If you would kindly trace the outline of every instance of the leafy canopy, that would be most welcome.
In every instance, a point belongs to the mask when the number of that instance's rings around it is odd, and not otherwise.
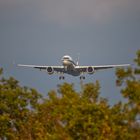
[[[125,103],[119,102],[111,107],[108,103],[108,100],[100,96],[100,85],[98,80],[94,83],[88,83],[81,86],[81,91],[77,92],[75,89],[74,84],[63,83],[62,85],[58,85],[57,91],[53,90],[49,92],[47,98],[42,97],[35,89],[20,86],[19,82],[15,78],[11,77],[7,79],[3,77],[3,71],[4,70],[0,69],[0,139],[15,140],[79,140],[119,140],[139,140],[140,136],[140,125],[139,121],[140,117],[140,82],[139,78],[140,74],[140,50],[139,50],[136,57],[133,61],[136,63],[135,67],[130,67],[126,69],[117,69],[116,74],[117,78],[116,83],[121,89],[121,95],[128,100]]]

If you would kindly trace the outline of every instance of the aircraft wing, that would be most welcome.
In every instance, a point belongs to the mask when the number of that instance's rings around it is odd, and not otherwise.
[[[92,66],[76,66],[76,69],[80,71],[81,72],[85,72],[83,73],[87,72],[88,74],[88,68],[91,68],[95,71],[107,69],[112,68],[123,67],[127,67],[131,65],[129,64],[122,64],[118,65],[106,65]]]
[[[59,72],[63,72],[64,71],[64,67],[62,66],[47,66],[43,65],[45,66],[37,65],[30,65],[18,64],[17,66],[23,67],[34,68],[45,71],[47,71],[47,67],[48,69],[49,67],[53,69],[56,73]]]

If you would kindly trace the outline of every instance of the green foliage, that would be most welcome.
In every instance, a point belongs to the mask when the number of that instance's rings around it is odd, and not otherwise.
[[[0,70],[0,76],[3,72],[3,69],[1,67]]]
[[[100,86],[98,81],[97,80],[95,84],[91,83],[87,84],[84,85],[83,94],[82,93],[83,98],[84,98],[92,102],[96,102],[95,103],[98,101],[99,95]]]
[[[127,109],[126,114],[127,112],[127,120],[129,125],[130,131],[133,135],[134,140],[135,139],[139,139],[140,137],[140,124],[137,119],[139,117],[140,113],[140,82],[139,78],[140,74],[140,49],[139,51],[138,49],[136,58],[134,60],[135,64],[136,63],[135,67],[132,67],[125,70],[126,69],[118,69],[116,72],[117,78],[117,85],[122,87],[121,94],[122,92],[123,97],[128,99],[128,103],[125,104],[125,106]],[[125,83],[123,87],[122,84],[124,83]]]
[[[117,79],[117,85],[120,86],[124,83],[125,83],[125,87],[123,88],[121,92],[122,92],[122,95],[126,98],[128,98],[130,103],[135,103],[139,104],[140,94],[139,95],[140,91],[140,87],[139,72],[138,73],[140,66],[140,49],[137,53],[137,57],[133,60],[135,61],[137,66],[134,68],[130,67],[132,68],[124,69],[119,69],[116,71]]]
[[[27,124],[31,118],[30,117],[31,113],[32,115],[32,110],[35,110],[37,107],[39,99],[41,99],[41,96],[36,90],[27,88],[28,87],[22,87],[18,84],[20,83],[12,77],[11,77],[8,79],[6,79],[2,77],[0,80],[0,138],[3,139],[7,138],[8,139],[23,139],[29,135],[29,134],[24,135],[24,133],[26,133]]]

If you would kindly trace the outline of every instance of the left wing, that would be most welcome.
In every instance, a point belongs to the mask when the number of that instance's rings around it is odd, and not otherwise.
[[[47,71],[48,68],[52,68],[54,71],[54,72],[58,73],[59,72],[64,72],[64,67],[62,66],[48,66],[34,65],[27,65],[19,64],[16,66],[24,67],[35,68],[41,70]]]
[[[86,72],[88,73],[88,69],[92,71],[92,72],[95,71],[106,69],[120,67],[127,67],[131,65],[129,64],[122,64],[118,65],[106,65],[92,66],[76,66],[75,68],[81,72],[87,73]]]

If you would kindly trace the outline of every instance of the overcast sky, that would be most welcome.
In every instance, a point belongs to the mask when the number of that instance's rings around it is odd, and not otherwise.
[[[46,96],[49,90],[55,89],[57,84],[63,83],[63,81],[59,81],[57,75],[49,76],[45,73],[32,69],[18,68],[12,65],[12,62],[27,64],[48,65],[61,65],[61,57],[66,54],[71,55],[75,61],[77,58],[77,53],[80,53],[80,65],[98,65],[113,64],[132,63],[136,52],[140,47],[140,0],[0,0],[0,67],[4,67],[4,72],[6,76],[14,76],[23,85],[35,88]],[[119,88],[115,88],[115,70],[105,70],[97,73],[91,76],[87,76],[85,83],[92,82],[99,80],[101,84],[101,93],[103,97],[107,97],[110,101],[111,104],[121,99],[119,92]],[[74,83],[77,90],[79,87],[79,77],[66,76],[66,82]]]

